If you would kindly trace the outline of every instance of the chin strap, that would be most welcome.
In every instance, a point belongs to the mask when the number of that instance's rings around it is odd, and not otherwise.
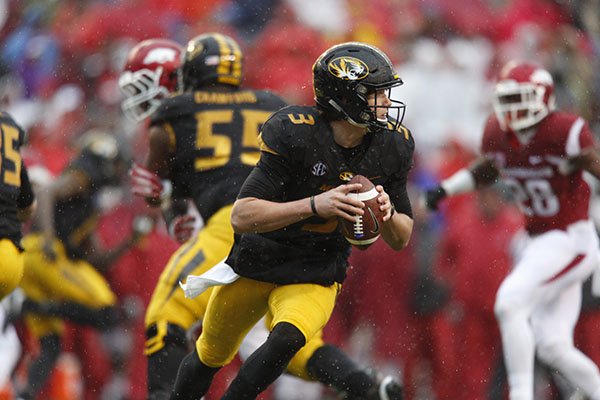
[[[369,126],[368,124],[364,123],[360,123],[351,118],[332,98],[328,102],[329,106],[330,105],[338,112],[340,117],[355,126],[363,128],[368,128]]]

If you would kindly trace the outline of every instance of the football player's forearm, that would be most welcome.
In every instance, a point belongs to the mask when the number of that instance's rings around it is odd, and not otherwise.
[[[119,321],[119,317],[117,309],[112,306],[108,306],[100,308],[93,308],[74,302],[56,302],[50,301],[37,303],[29,301],[27,308],[29,312],[66,319],[77,324],[87,325],[95,327],[99,329],[106,329],[115,326]]]
[[[127,252],[135,243],[133,236],[124,240],[114,247],[110,249],[105,249],[98,246],[94,252],[88,255],[87,260],[91,264],[102,273],[104,273],[108,271],[116,261],[119,258]]]
[[[239,234],[244,233],[261,233],[273,231],[303,220],[314,215],[311,209],[309,198],[302,199],[290,202],[280,203],[254,198],[244,198],[236,201],[233,208],[231,221],[234,231]]]
[[[576,167],[580,167],[582,168],[591,174],[597,179],[600,180],[600,154],[595,150],[591,149],[586,151],[579,157],[575,159],[576,163],[575,164]]]
[[[386,243],[394,250],[401,250],[407,246],[411,237],[413,228],[413,219],[405,214],[399,213],[395,213],[390,220],[383,224],[382,236]]]
[[[478,188],[485,187],[493,184],[497,182],[499,178],[499,171],[495,164],[491,160],[483,158],[481,158],[469,166],[469,171],[472,175],[475,182],[475,187]]]
[[[53,207],[54,203],[54,198],[52,189],[51,187],[40,190],[38,198],[38,213],[40,220],[40,226],[44,236],[46,240],[52,240],[55,235],[54,226],[54,211]]]

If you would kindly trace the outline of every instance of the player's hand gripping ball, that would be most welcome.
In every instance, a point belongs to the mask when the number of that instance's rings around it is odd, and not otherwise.
[[[367,248],[378,239],[381,233],[383,219],[385,212],[381,211],[378,201],[379,193],[376,189],[374,184],[367,178],[361,175],[356,175],[347,183],[362,183],[362,188],[355,192],[348,193],[348,196],[353,196],[364,203],[364,214],[361,216],[357,216],[354,223],[339,217],[339,222],[342,233],[348,242],[354,246],[362,250]]]

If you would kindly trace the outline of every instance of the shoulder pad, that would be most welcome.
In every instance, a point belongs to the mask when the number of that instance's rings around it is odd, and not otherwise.
[[[406,141],[409,146],[414,148],[414,138],[410,130],[404,126],[403,125],[399,125],[396,130],[397,134],[398,132],[402,138]]]
[[[255,93],[260,102],[272,104],[273,108],[278,110],[288,105],[287,102],[273,92],[266,90],[256,90]]]
[[[160,124],[193,112],[192,106],[194,103],[190,93],[185,93],[164,99],[157,110],[151,117],[150,125],[155,125]]]
[[[299,150],[303,147],[303,143],[310,137],[310,132],[317,128],[320,121],[320,115],[314,107],[287,106],[274,113],[263,125],[259,139],[261,150],[274,154],[285,156],[289,156],[292,148],[295,152]]]
[[[383,130],[379,133],[383,140],[379,142],[383,145],[380,162],[384,170],[390,175],[397,173],[399,171],[406,171],[413,167],[413,156],[415,145],[414,139],[409,129],[403,126],[399,126],[396,130]]]

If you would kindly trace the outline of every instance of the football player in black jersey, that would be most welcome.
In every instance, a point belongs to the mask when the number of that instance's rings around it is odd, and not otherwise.
[[[40,343],[40,355],[30,364],[26,384],[19,396],[23,399],[33,398],[44,384],[60,353],[60,342],[65,319],[101,329],[107,329],[122,321],[125,316],[116,305],[116,297],[102,274],[112,263],[139,240],[141,234],[137,231],[114,248],[106,250],[99,244],[95,235],[99,213],[97,206],[97,195],[103,187],[118,184],[127,168],[115,138],[104,131],[93,130],[84,134],[77,145],[78,155],[53,182],[37,191],[39,206],[36,222],[40,224],[23,239],[25,271],[20,286],[27,298],[22,305],[28,330]]]
[[[230,221],[231,207],[242,184],[259,158],[258,130],[270,114],[286,104],[270,92],[241,89],[242,54],[238,44],[231,37],[211,32],[192,39],[185,48],[181,72],[183,93],[163,101],[158,110],[146,113],[155,106],[148,99],[155,99],[166,91],[174,92],[175,88],[169,81],[174,66],[169,55],[177,47],[171,42],[155,39],[143,41],[131,50],[120,84],[129,106],[135,104],[141,115],[151,115],[150,152],[144,168],[135,164],[131,171],[133,192],[144,197],[154,206],[167,202],[165,179],[172,181],[171,209],[167,211],[170,231],[183,245],[172,257],[160,278],[146,313],[149,399],[169,398],[180,362],[187,353],[186,331],[203,318],[211,292],[207,291],[193,300],[186,299],[177,284],[189,273],[202,273],[226,257],[233,243],[233,232]],[[308,380],[316,380],[307,370],[307,364],[314,354],[313,364],[355,371],[360,369],[337,349],[327,345],[328,351],[314,352],[325,346],[319,333],[289,365],[288,372]],[[191,197],[207,224],[197,236],[190,238],[190,217],[180,199]],[[240,355],[249,354],[267,337],[261,320],[241,344]],[[324,380],[341,391],[356,392],[353,387],[334,380]],[[376,383],[375,377],[369,375],[369,379]]]
[[[317,59],[313,68],[316,107],[291,106],[279,110],[263,125],[260,138],[261,158],[244,184],[232,210],[232,225],[236,233],[234,245],[224,265],[240,276],[236,281],[214,288],[203,323],[203,330],[194,351],[186,356],[180,367],[171,400],[199,399],[207,392],[215,372],[232,360],[245,333],[266,313],[270,313],[270,337],[244,363],[222,399],[254,399],[283,372],[290,361],[326,324],[333,310],[336,296],[345,277],[350,246],[337,227],[337,217],[352,221],[362,213],[363,203],[346,195],[361,185],[345,183],[355,174],[364,175],[374,182],[380,194],[380,207],[384,212],[382,238],[394,249],[399,250],[407,246],[413,227],[412,213],[406,187],[408,173],[412,166],[414,142],[409,130],[401,125],[405,105],[389,98],[390,88],[403,84],[387,56],[377,48],[363,43],[351,42],[331,47]],[[324,346],[316,350],[306,366],[310,375],[323,381],[344,382],[355,390],[352,399],[402,398],[399,392],[389,393],[385,386],[379,389],[364,371],[346,368],[344,357],[338,365],[316,364],[320,357],[332,359],[333,346]]]
[[[160,39],[142,41],[131,50],[119,84],[126,97],[122,105],[131,106],[137,98],[138,121],[149,116],[149,154],[144,166],[134,165],[131,170],[133,193],[145,197],[151,206],[170,204],[165,213],[170,232],[182,245],[172,256],[160,277],[146,311],[146,336],[145,353],[148,358],[148,398],[153,400],[169,398],[179,364],[188,351],[186,333],[202,320],[211,292],[192,300],[186,299],[178,284],[187,274],[203,272],[226,257],[233,243],[233,232],[230,222],[231,208],[239,189],[258,159],[259,153],[257,137],[259,128],[273,112],[287,104],[282,99],[267,91],[247,90],[240,87],[242,79],[242,53],[238,43],[228,36],[216,33],[206,33],[190,40],[184,51],[177,43]],[[205,222],[203,229],[191,238],[194,223],[192,215],[188,214],[187,198],[192,200]],[[181,93],[176,93],[178,86],[173,78],[182,63],[180,79]]]
[[[27,170],[21,158],[20,148],[23,144],[25,136],[23,129],[17,124],[9,114],[0,111],[0,260],[0,300],[13,291],[19,283],[23,275],[23,257],[21,243],[22,232],[21,227],[22,223],[30,218],[35,208],[35,198],[29,180]]]

